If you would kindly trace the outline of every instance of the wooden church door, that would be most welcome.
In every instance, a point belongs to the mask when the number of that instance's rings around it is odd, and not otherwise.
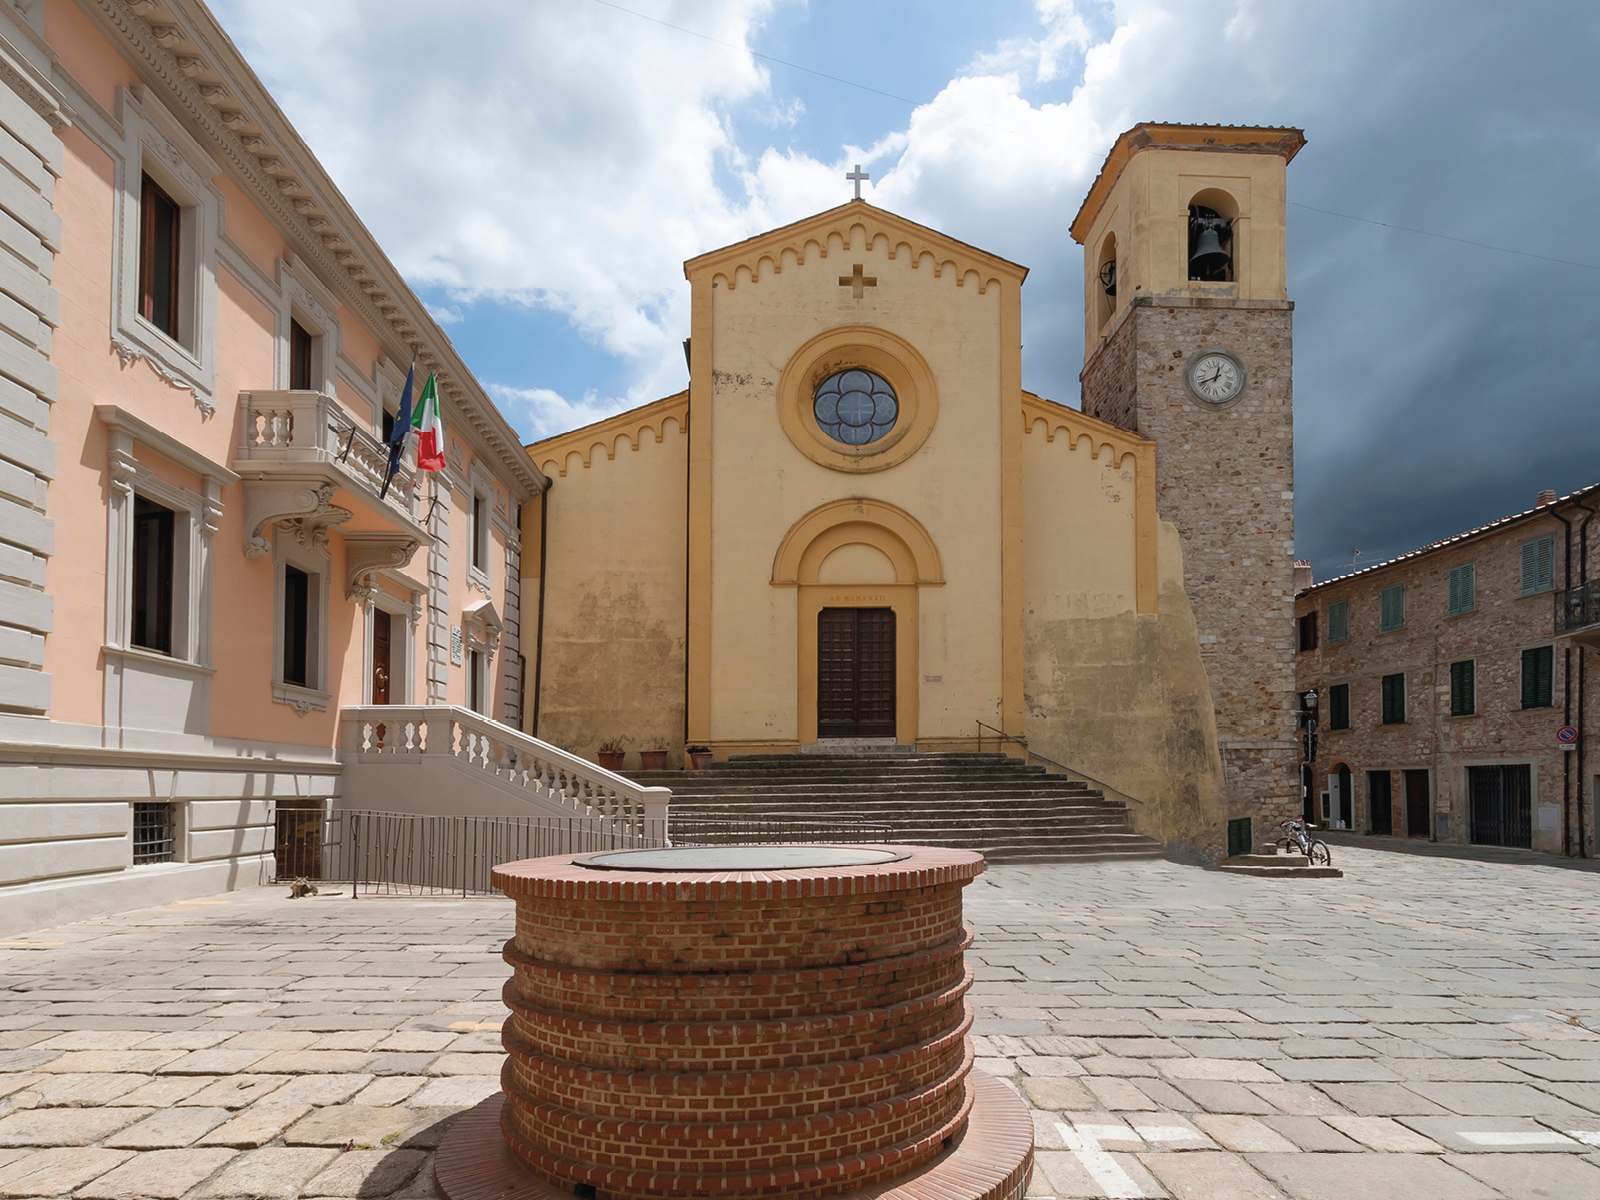
[[[893,609],[849,608],[824,608],[818,615],[818,738],[896,737],[896,624]]]

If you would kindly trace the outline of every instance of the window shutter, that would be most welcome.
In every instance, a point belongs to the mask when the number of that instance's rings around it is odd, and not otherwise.
[[[1333,730],[1344,730],[1350,728],[1349,707],[1349,684],[1338,684],[1329,688],[1329,728]]]
[[[1553,647],[1545,646],[1522,651],[1522,705],[1524,709],[1550,706],[1553,699]]]
[[[1405,677],[1402,672],[1382,677],[1382,721],[1386,724],[1403,723],[1405,719]]]
[[[1383,589],[1380,595],[1380,631],[1388,631],[1401,628],[1404,624],[1404,584]]]
[[[1472,715],[1475,711],[1475,661],[1470,660],[1451,664],[1451,716]]]
[[[1527,594],[1552,589],[1553,583],[1554,537],[1548,536],[1523,544],[1522,549],[1522,593]]]
[[[1472,610],[1475,604],[1474,585],[1474,565],[1469,563],[1457,567],[1451,570],[1448,577],[1449,591],[1448,606],[1450,614],[1456,614]]]
[[[1330,643],[1348,640],[1348,601],[1341,600],[1330,605],[1328,609],[1328,639]]]

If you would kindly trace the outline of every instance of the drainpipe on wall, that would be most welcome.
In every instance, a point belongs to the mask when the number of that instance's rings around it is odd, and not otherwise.
[[[1574,753],[1577,759],[1576,803],[1578,819],[1578,856],[1587,857],[1587,827],[1584,790],[1585,776],[1585,725],[1586,647],[1578,646],[1577,717],[1575,727],[1578,733],[1577,748]],[[1574,502],[1587,513],[1580,524],[1578,532],[1580,548],[1580,585],[1587,585],[1587,560],[1588,540],[1587,529],[1597,510],[1581,502]]]
[[[1562,822],[1564,855],[1572,856],[1572,804],[1571,789],[1572,755],[1564,752],[1562,756],[1563,766]],[[1550,515],[1564,524],[1564,570],[1563,601],[1572,588],[1572,523],[1552,507]],[[1564,648],[1563,669],[1564,691],[1563,726],[1572,724],[1572,651],[1570,643]],[[1581,809],[1581,775],[1579,805]]]
[[[1432,750],[1429,777],[1430,788],[1429,805],[1429,842],[1435,844],[1438,840],[1438,811],[1439,764],[1441,729],[1441,717],[1439,700],[1440,676],[1440,661],[1439,634],[1434,632],[1433,681],[1431,697]]]

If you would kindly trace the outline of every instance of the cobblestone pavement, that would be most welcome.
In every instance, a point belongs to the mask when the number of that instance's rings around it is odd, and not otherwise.
[[[1030,1196],[1410,1200],[1600,1196],[1600,893],[1591,876],[1551,867],[1439,860],[1353,849],[1339,851],[1346,879],[1293,882],[1232,877],[1159,862],[1057,866],[996,865],[968,889],[981,1063],[1016,1086],[1034,1108],[1040,1154]],[[502,942],[511,929],[505,900],[290,900],[278,888],[243,891],[0,941],[0,1197],[168,1198],[291,1197],[434,1197],[430,1156],[452,1116],[497,1089]]]

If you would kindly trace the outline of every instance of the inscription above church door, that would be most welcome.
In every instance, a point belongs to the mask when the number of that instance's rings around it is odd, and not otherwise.
[[[896,707],[895,612],[888,608],[824,608],[818,615],[818,738],[889,737],[896,736]]]

